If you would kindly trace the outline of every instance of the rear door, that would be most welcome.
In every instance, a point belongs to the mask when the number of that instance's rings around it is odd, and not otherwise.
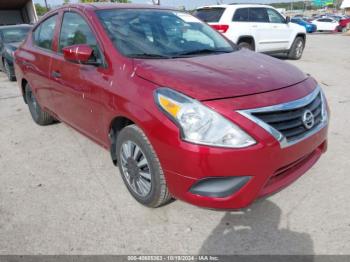
[[[235,10],[235,11],[232,18],[232,25],[228,33],[233,38],[235,38],[233,42],[237,43],[239,39],[239,37],[246,36],[252,36],[252,29],[254,29],[254,24],[252,24],[249,20],[249,8],[239,8]]]
[[[334,30],[336,26],[336,22],[333,23],[333,19],[327,18],[319,18],[321,19],[317,19],[315,24],[317,25],[317,30],[324,31],[330,31]]]
[[[249,21],[251,29],[251,31],[255,39],[255,41],[256,51],[261,52],[271,51],[272,50],[271,39],[271,26],[266,8],[260,7],[255,7],[253,8],[249,8]]]
[[[102,53],[96,37],[88,22],[78,12],[68,11],[63,14],[61,29],[59,36],[57,53],[52,61],[51,72],[52,86],[53,94],[52,99],[55,111],[61,119],[88,136],[96,140],[100,137],[101,131],[102,109],[104,105],[100,100],[100,87],[107,84],[104,75],[106,69],[103,62]],[[88,44],[94,51],[94,55],[97,61],[101,62],[100,66],[79,64],[65,60],[62,53],[62,48],[78,44]]]
[[[30,84],[37,99],[42,107],[52,111],[52,105],[50,102],[51,91],[50,74],[50,69],[52,58],[54,54],[53,50],[54,46],[54,39],[57,21],[58,21],[58,14],[54,14],[43,21],[35,28],[32,34],[32,48],[27,50],[26,56],[21,56],[20,62],[24,71],[26,71],[27,79],[31,79]]]
[[[324,24],[325,30],[331,31],[335,30],[338,24],[338,22],[334,19],[329,18],[325,18],[324,20]]]

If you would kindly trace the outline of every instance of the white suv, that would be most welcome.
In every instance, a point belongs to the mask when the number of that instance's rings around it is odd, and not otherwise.
[[[240,46],[259,52],[270,53],[287,53],[290,59],[300,59],[304,50],[306,39],[306,32],[305,28],[295,23],[291,23],[289,18],[281,15],[277,10],[270,6],[254,4],[234,4],[230,5],[216,5],[200,7],[194,13],[198,18],[206,22],[214,28],[225,35],[229,39]]]

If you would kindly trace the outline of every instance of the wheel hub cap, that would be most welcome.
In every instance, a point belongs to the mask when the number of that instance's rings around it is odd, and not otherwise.
[[[127,161],[127,171],[129,174],[131,176],[136,179],[139,177],[139,172],[140,170],[138,166],[137,167],[137,162],[132,158],[128,158]]]
[[[122,174],[126,180],[129,187],[133,192],[142,197],[146,196],[151,192],[152,184],[152,179],[151,172],[148,160],[143,152],[140,147],[133,142],[128,140],[122,144],[120,152],[120,158],[121,164]]]

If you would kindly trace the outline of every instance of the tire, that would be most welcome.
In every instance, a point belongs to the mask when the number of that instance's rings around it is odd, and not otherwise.
[[[301,37],[296,37],[296,39],[294,41],[288,54],[288,58],[294,60],[299,60],[302,56],[304,50],[305,44],[305,42],[303,38]]]
[[[25,88],[25,95],[26,99],[29,109],[31,115],[35,123],[42,126],[49,125],[53,123],[54,123],[55,119],[46,112],[42,110],[35,97],[28,83]]]
[[[10,66],[7,60],[5,58],[4,63],[4,70],[6,74],[9,81],[15,81],[16,79],[16,77],[15,76],[11,74],[11,71]]]
[[[167,203],[171,200],[171,196],[168,190],[163,172],[158,158],[152,146],[143,131],[137,125],[130,125],[121,130],[117,137],[116,148],[117,158],[119,170],[124,182],[132,196],[140,203],[148,207],[155,208],[163,205]]]
[[[253,45],[250,43],[242,41],[243,42],[239,42],[238,45],[239,47],[251,50],[254,50]]]

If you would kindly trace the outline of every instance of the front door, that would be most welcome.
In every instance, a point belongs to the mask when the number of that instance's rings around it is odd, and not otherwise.
[[[269,17],[269,21],[271,29],[270,34],[269,34],[271,38],[271,51],[275,51],[286,50],[289,46],[289,41],[290,41],[293,30],[286,22],[285,18],[277,11],[271,8],[267,8],[267,12]]]
[[[82,16],[75,12],[64,12],[63,17],[62,24],[59,38],[58,51],[52,62],[51,71],[51,76],[53,84],[52,99],[55,111],[62,120],[77,129],[91,138],[97,140],[101,135],[101,131],[102,111],[103,105],[100,100],[100,86],[104,85],[106,81],[104,75],[105,69],[102,62],[100,66],[94,65],[86,65],[68,61],[64,59],[62,52],[62,48],[78,44],[87,44],[93,48],[96,61],[102,61],[102,55],[95,36],[88,24]]]

